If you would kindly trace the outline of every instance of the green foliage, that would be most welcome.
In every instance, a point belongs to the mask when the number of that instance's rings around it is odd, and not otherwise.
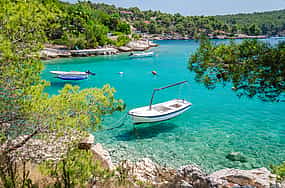
[[[114,94],[115,90],[108,85],[106,85],[101,89],[93,88],[80,90],[79,86],[73,86],[68,84],[63,88],[59,91],[59,95],[55,95],[51,96],[43,93],[43,91],[47,84],[42,84],[40,85],[32,86],[27,95],[32,99],[23,103],[23,113],[37,114],[37,118],[42,120],[40,121],[48,126],[50,130],[63,131],[65,128],[66,132],[69,128],[80,130],[93,129],[95,130],[100,123],[102,115],[111,113],[117,110],[122,110],[124,107],[122,101],[114,99]],[[35,116],[31,116],[32,120]]]
[[[115,6],[103,4],[93,4],[96,8],[105,12],[116,14],[120,14],[120,16],[126,20],[134,26],[138,31],[146,33],[159,34],[169,34],[178,33],[182,35],[186,35],[193,36],[195,30],[200,32],[204,32],[204,29],[208,33],[214,32],[214,30],[222,30],[223,24],[215,19],[214,17],[194,16],[183,16],[179,14],[174,14],[163,13],[159,11],[142,11],[136,7],[128,8],[116,8]],[[125,11],[129,13],[121,13]]]
[[[131,33],[130,26],[130,25],[125,22],[119,22],[117,25],[117,29],[116,30],[125,34],[130,34]]]
[[[130,42],[131,39],[127,36],[125,35],[122,35],[118,36],[118,37],[115,43],[116,46],[123,46],[127,44],[129,42]]]
[[[0,141],[1,146],[0,159],[0,174],[1,182],[10,187],[19,187],[30,186],[28,175],[23,175],[22,184],[18,182],[18,178],[17,174],[19,171],[15,157],[11,157],[11,153],[21,147],[33,137],[44,135],[43,138],[48,139],[51,131],[59,134],[64,134],[68,132],[72,129],[77,129],[81,134],[88,129],[95,129],[100,123],[100,119],[102,115],[111,113],[114,111],[123,109],[122,101],[114,99],[114,94],[115,90],[106,84],[102,89],[94,88],[81,90],[76,86],[67,85],[60,91],[59,95],[50,96],[43,91],[50,84],[40,79],[40,73],[43,68],[43,64],[39,59],[38,51],[42,48],[42,44],[48,40],[55,39],[62,39],[66,41],[72,41],[70,45],[72,47],[83,44],[90,45],[105,44],[106,35],[108,28],[102,24],[96,21],[94,26],[92,22],[87,22],[93,15],[92,6],[79,3],[75,6],[54,0],[45,1],[37,0],[13,1],[0,1],[1,10],[0,13],[0,52],[1,56],[0,61]],[[69,12],[69,7],[75,14],[80,16],[71,17],[63,11],[66,7]],[[26,134],[25,139],[14,139]],[[67,16],[71,19],[64,20]],[[47,32],[57,32],[53,34]],[[80,41],[86,41],[86,44]]]
[[[115,14],[109,15],[102,11],[97,9],[89,2],[79,2],[75,4],[69,4],[60,2],[55,0],[58,3],[54,3],[55,7],[52,8],[53,12],[58,12],[54,10],[58,10],[60,13],[56,15],[58,15],[58,19],[53,20],[53,25],[47,27],[45,31],[51,31],[54,33],[52,34],[47,33],[48,39],[55,43],[63,44],[67,45],[71,49],[94,48],[98,46],[103,46],[112,42],[107,38],[107,32],[121,32],[126,34],[130,34],[130,26],[125,22],[121,20],[119,15]]]
[[[158,11],[141,11],[138,7],[126,8],[116,8],[116,6],[99,3],[93,5],[96,9],[101,10],[109,14],[119,14],[139,31],[144,33],[161,34],[174,34],[187,35],[194,38],[195,30],[197,34],[205,33],[207,34],[211,33],[213,34],[218,31],[222,31],[226,32],[226,35],[233,36],[240,33],[251,35],[259,35],[261,34],[270,36],[280,34],[280,35],[284,34],[285,27],[284,10],[261,13],[245,14],[218,16],[183,16],[179,14],[169,14]]]
[[[1,71],[0,88],[1,93],[0,96],[1,100],[0,104],[0,122],[4,123],[23,124],[26,115],[21,113],[21,103],[27,99],[26,94],[29,90],[31,85],[35,85],[40,83],[40,72],[43,67],[42,63],[37,59],[37,51],[41,48],[42,44],[45,40],[45,34],[43,31],[47,24],[47,22],[51,17],[48,10],[41,6],[35,1],[18,2],[10,1],[0,1],[1,7],[6,11],[0,11],[0,28],[1,26],[0,35],[1,40],[0,47],[1,56],[0,73]],[[8,134],[9,125],[0,130],[5,132],[5,138],[8,138],[9,132]],[[19,127],[24,129],[26,127],[24,126]]]
[[[42,164],[40,168],[43,173],[48,175],[56,179],[56,181],[54,184],[55,187],[85,187],[90,183],[95,180],[100,181],[102,184],[114,176],[114,173],[110,171],[103,168],[99,162],[99,161],[95,162],[93,154],[90,151],[75,149],[69,151],[63,159],[55,163],[52,161],[48,161]]]
[[[285,22],[285,10],[277,10],[279,11],[260,12],[262,13],[244,14],[228,15],[220,16],[216,16],[216,20],[217,19],[222,22],[231,25],[237,25],[243,32],[244,33],[252,35],[261,34],[270,36],[274,35],[283,34],[284,36]]]
[[[132,34],[132,38],[135,40],[138,40],[142,37],[138,34]]]
[[[285,178],[285,162],[282,163],[282,164],[274,166],[271,166],[272,172],[278,176],[276,177],[280,180],[284,180]]]
[[[196,80],[204,83],[206,87],[211,89],[215,87],[217,83],[226,84],[228,81],[232,83],[237,94],[239,96],[245,95],[251,97],[256,96],[265,101],[284,101],[283,97],[285,89],[285,53],[284,42],[276,46],[270,46],[269,44],[255,40],[245,40],[242,42],[237,44],[232,41],[228,44],[213,45],[209,40],[204,38],[201,41],[200,47],[192,56],[189,61],[189,70],[196,72]]]

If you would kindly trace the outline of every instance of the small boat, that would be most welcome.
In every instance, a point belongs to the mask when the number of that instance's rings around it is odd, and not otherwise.
[[[80,80],[87,79],[89,75],[95,75],[97,74],[90,72],[89,70],[84,72],[74,71],[68,71],[70,72],[64,71],[51,71],[49,72],[58,76],[55,77],[63,80]]]
[[[153,70],[154,71],[151,71],[153,75],[157,75],[157,72]]]
[[[133,117],[132,118],[134,124],[144,123],[157,122],[167,120],[175,117],[181,114],[189,109],[192,105],[191,103],[183,99],[175,99],[171,100],[161,103],[156,104],[152,104],[154,98],[155,92],[161,90],[178,85],[188,82],[186,81],[182,81],[165,87],[159,88],[154,89],[153,92],[150,103],[150,105],[133,109],[128,112],[128,114]]]
[[[91,72],[88,70],[84,72],[74,71],[50,71],[50,73],[58,75],[67,75],[76,76],[80,76],[78,75],[82,76],[85,75],[83,76],[90,75],[96,75],[96,74]]]
[[[154,56],[154,52],[143,52],[141,53],[131,53],[130,52],[129,57],[134,58],[146,57],[150,57]]]

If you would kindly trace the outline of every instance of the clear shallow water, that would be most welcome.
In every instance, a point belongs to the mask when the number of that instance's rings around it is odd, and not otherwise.
[[[194,41],[159,41],[160,47],[152,49],[158,55],[152,58],[134,59],[129,59],[127,54],[114,56],[61,59],[49,61],[41,77],[51,82],[51,86],[46,90],[53,95],[67,83],[76,84],[83,88],[94,87],[100,87],[109,82],[117,91],[116,96],[123,99],[127,106],[126,111],[105,117],[103,124],[111,126],[123,116],[129,110],[136,107],[148,105],[153,88],[161,87],[178,81],[189,80],[189,85],[173,88],[159,92],[155,98],[155,102],[169,100],[180,95],[193,103],[193,107],[188,111],[174,119],[159,123],[136,125],[136,131],[134,131],[130,118],[125,119],[125,125],[120,128],[108,131],[103,131],[94,133],[97,142],[102,143],[110,152],[114,159],[134,159],[144,157],[148,157],[162,165],[177,167],[190,163],[196,163],[209,172],[226,167],[233,167],[247,169],[278,164],[285,159],[285,103],[266,103],[256,99],[238,98],[232,90],[230,85],[225,87],[218,87],[213,90],[208,90],[201,84],[194,82],[194,74],[187,69],[188,57],[198,47],[198,43]],[[98,74],[84,81],[67,82],[54,78],[47,72],[51,70],[73,70],[82,71],[89,70]],[[240,152],[248,159],[243,163],[226,159],[226,155],[231,152]],[[276,43],[278,39],[266,39],[271,43]],[[159,76],[152,76],[151,71],[156,70]],[[123,76],[119,76],[118,72],[124,72]]]

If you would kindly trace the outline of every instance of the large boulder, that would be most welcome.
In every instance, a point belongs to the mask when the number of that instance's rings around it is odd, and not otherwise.
[[[207,188],[212,187],[211,183],[208,178],[206,173],[203,172],[197,165],[193,164],[191,164],[184,166],[180,167],[177,171],[176,178],[176,184],[180,184],[180,186],[185,185],[185,181],[186,182],[194,188]]]
[[[126,46],[130,48],[134,51],[142,51],[146,50],[150,48],[150,43],[147,39],[146,41],[144,40],[139,40],[137,41],[133,41],[129,42]]]
[[[40,57],[44,59],[60,57],[70,57],[71,55],[70,51],[68,50],[57,49],[51,48],[44,48],[44,49],[40,51]]]
[[[118,47],[118,50],[122,52],[128,52],[132,51],[132,48],[124,46],[120,46],[122,47]]]
[[[124,168],[128,170],[130,175],[134,177],[138,180],[145,182],[154,181],[158,173],[158,170],[159,166],[148,158],[143,158],[135,162],[127,161],[123,161],[120,165]]]
[[[114,166],[111,159],[110,155],[108,151],[104,149],[100,143],[98,143],[94,145],[93,144],[90,150],[93,153],[95,160],[99,160],[103,166],[104,167],[108,169],[113,170],[114,168]]]
[[[250,170],[246,170],[232,169],[226,168],[228,169],[223,169],[215,172],[210,175],[209,176],[209,177],[213,183],[214,182],[219,185],[225,187],[231,187],[235,186],[236,187],[243,186],[260,188],[264,188],[277,187],[276,182],[276,176],[269,171],[269,170],[265,168],[261,168]]]
[[[120,168],[124,169],[124,171],[128,173],[128,176],[135,185],[137,181],[145,182],[152,185],[156,187],[168,187],[169,182],[171,178],[175,175],[175,170],[159,166],[159,165],[152,161],[148,158],[143,158],[135,162],[128,161],[122,161],[119,166]]]

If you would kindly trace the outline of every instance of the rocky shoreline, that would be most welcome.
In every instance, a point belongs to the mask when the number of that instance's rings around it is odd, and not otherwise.
[[[244,170],[228,168],[216,171],[210,174],[205,173],[200,167],[194,164],[191,164],[179,167],[178,169],[174,169],[160,166],[148,158],[143,158],[136,161],[132,162],[128,160],[124,160],[119,163],[114,164],[108,151],[104,149],[101,144],[98,143],[89,149],[93,152],[97,159],[101,160],[105,167],[109,169],[115,169],[116,166],[123,166],[130,173],[129,175],[133,177],[140,181],[149,183],[155,187],[172,187],[195,188],[233,188],[231,187],[239,188],[251,187],[262,188],[285,188],[285,182],[281,182],[277,181],[276,175],[271,173],[268,169],[264,167],[250,170]]]
[[[205,172],[198,166],[194,164],[189,164],[176,169],[160,166],[148,158],[141,158],[136,161],[122,160],[119,162],[114,163],[108,151],[102,147],[101,143],[95,143],[94,135],[90,135],[79,143],[79,149],[89,149],[93,154],[96,161],[100,161],[103,167],[107,169],[116,171],[119,168],[124,169],[128,174],[128,179],[133,183],[134,187],[140,187],[135,183],[139,182],[143,182],[153,187],[172,188],[170,187],[197,188],[233,188],[231,187],[240,188],[250,187],[263,188],[285,188],[285,182],[278,182],[276,175],[272,174],[267,168],[261,168],[249,170],[244,170],[228,168],[216,171],[212,173],[208,174]],[[24,147],[17,151],[17,155],[24,156],[36,163],[47,160],[59,160],[60,155],[64,154],[70,140],[69,133],[59,138],[54,137],[50,142],[33,139],[28,142]],[[72,141],[78,139],[77,137],[72,137]]]
[[[41,59],[48,60],[48,59],[59,58],[80,57],[90,56],[105,55],[113,55],[118,54],[122,52],[141,51],[144,51],[149,49],[153,47],[157,47],[159,45],[147,40],[139,40],[135,41],[132,41],[127,44],[124,46],[119,47],[111,46],[107,46],[99,48],[93,49],[70,50],[65,46],[63,45],[56,45],[46,44],[43,50],[41,50],[40,55]]]

